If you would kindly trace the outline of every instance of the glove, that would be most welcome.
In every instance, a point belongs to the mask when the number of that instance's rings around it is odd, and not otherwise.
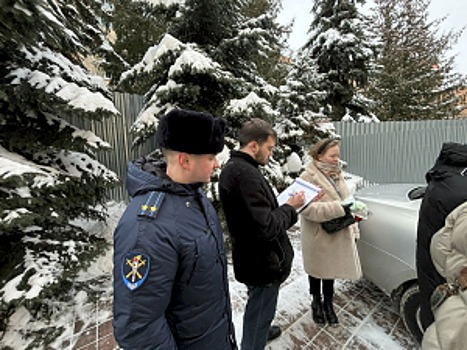
[[[352,212],[351,208],[353,205],[353,203],[350,203],[346,204],[342,204],[342,208],[344,209],[345,215],[351,214]]]

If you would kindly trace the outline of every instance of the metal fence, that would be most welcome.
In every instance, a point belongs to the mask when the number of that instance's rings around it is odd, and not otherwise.
[[[348,123],[340,122],[334,123],[337,133],[342,136],[341,149],[341,158],[348,163],[346,171],[361,176],[370,183],[413,182],[424,182],[424,176],[427,170],[431,168],[444,142],[452,142],[467,143],[467,120],[435,120],[433,121],[423,121],[366,123]],[[121,185],[111,190],[110,197],[117,201],[126,201],[128,197],[124,186],[126,179],[126,169],[128,161],[150,153],[155,149],[154,140],[149,140],[142,145],[133,148],[132,143],[134,139],[129,130],[143,106],[143,96],[126,94],[114,93],[114,102],[121,115],[117,117],[102,121],[82,122],[74,121],[75,124],[91,130],[111,144],[113,149],[108,152],[98,152],[97,159],[117,174],[121,180]]]
[[[110,190],[110,198],[117,201],[128,201],[128,196],[124,186],[126,179],[126,170],[128,161],[150,153],[155,148],[154,140],[150,140],[144,144],[136,147],[131,147],[134,139],[129,130],[143,106],[143,97],[138,95],[114,93],[113,100],[117,109],[121,112],[120,116],[108,118],[101,121],[94,121],[78,119],[70,120],[73,124],[92,131],[97,135],[110,144],[112,148],[110,151],[99,151],[96,155],[97,160],[115,172],[121,181],[121,184]]]
[[[111,190],[111,198],[117,201],[128,201],[128,196],[125,186],[127,165],[129,160],[135,159],[152,152],[155,148],[154,139],[149,140],[143,144],[132,148],[134,137],[129,131],[132,124],[133,124],[142,108],[144,103],[142,95],[132,95],[128,94],[114,93],[114,102],[117,109],[121,112],[121,116],[113,118],[112,120],[102,122],[102,130],[106,132],[104,139],[112,145],[112,151],[100,154],[98,160],[116,172],[121,181],[120,185]],[[96,134],[101,135],[98,130]]]
[[[418,182],[425,183],[425,174],[433,165],[441,149],[443,143],[448,142],[467,143],[467,120],[434,120],[426,121],[387,122],[375,123],[346,123],[342,122],[334,123],[337,133],[342,136],[341,147],[341,158],[348,163],[346,170],[351,173],[362,176],[367,181],[373,183],[389,183]]]

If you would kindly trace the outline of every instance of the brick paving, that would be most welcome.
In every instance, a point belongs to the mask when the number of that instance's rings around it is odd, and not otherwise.
[[[282,327],[283,333],[281,337],[269,343],[266,349],[271,350],[293,350],[312,349],[316,350],[331,349],[367,349],[371,350],[380,349],[419,349],[419,347],[406,330],[391,300],[375,286],[364,279],[356,282],[344,281],[337,281],[336,286],[335,307],[339,320],[339,325],[335,327],[315,325],[311,319],[310,304],[307,281],[301,262],[299,232],[296,230],[290,233],[296,252],[296,257],[291,275],[281,287],[277,311],[274,323]],[[101,300],[95,305],[96,321],[84,329],[80,323],[75,324],[72,338],[62,343],[60,349],[87,350],[109,350],[118,348],[113,336],[111,312],[111,300]],[[231,268],[229,274],[234,322],[237,334],[237,340],[241,340],[241,331],[242,313],[246,298],[246,288],[234,280]],[[99,314],[109,315],[104,320]]]

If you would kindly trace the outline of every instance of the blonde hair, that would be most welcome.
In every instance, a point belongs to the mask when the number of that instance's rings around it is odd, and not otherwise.
[[[329,149],[339,144],[339,140],[337,139],[331,138],[327,138],[319,141],[313,145],[310,149],[309,153],[313,159],[318,160],[318,156],[324,154]]]

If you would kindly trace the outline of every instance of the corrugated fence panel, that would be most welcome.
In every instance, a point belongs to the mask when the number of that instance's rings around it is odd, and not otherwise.
[[[104,163],[117,173],[121,181],[121,185],[116,188],[117,193],[115,197],[111,196],[117,200],[128,200],[128,196],[125,188],[126,176],[126,172],[128,161],[148,154],[154,150],[154,146],[150,142],[134,147],[133,146],[134,137],[130,132],[130,128],[136,119],[143,106],[143,97],[139,95],[135,95],[116,93],[114,95],[114,102],[117,109],[121,112],[121,116],[113,119],[110,125],[114,130],[111,136],[108,140],[112,140],[113,153],[111,154],[113,159],[109,159],[109,163]]]
[[[125,188],[127,161],[150,153],[154,148],[153,142],[147,142],[145,145],[132,148],[133,138],[129,131],[131,126],[136,119],[143,106],[143,96],[137,95],[115,93],[113,97],[116,108],[120,111],[121,115],[97,121],[85,120],[81,118],[71,117],[70,122],[80,128],[91,131],[111,145],[112,149],[107,151],[98,151],[95,158],[104,165],[116,173],[122,183],[114,188],[110,190],[110,197],[117,201],[125,201],[129,199]]]
[[[138,153],[145,151],[141,146],[136,147],[132,147],[133,138],[129,131],[131,126],[136,119],[143,106],[143,96],[126,94],[114,93],[114,102],[117,109],[121,112],[121,116],[114,118],[108,121],[108,129],[112,128],[113,132],[109,134],[107,140],[111,143],[113,150],[111,157],[108,161],[103,163],[109,166],[109,168],[116,172],[121,181],[121,185],[115,188],[116,194],[112,197],[118,200],[127,200],[128,198],[125,187],[126,177],[126,172],[128,161],[146,154],[150,152]]]
[[[467,120],[434,120],[432,121],[386,122],[368,124],[360,123],[345,123],[341,122],[335,123],[336,131],[342,137],[341,148],[341,158],[348,163],[347,170],[352,173],[362,176],[368,181],[373,183],[410,182],[425,182],[424,178],[425,174],[433,165],[439,153],[444,142],[450,142],[467,143]]]

